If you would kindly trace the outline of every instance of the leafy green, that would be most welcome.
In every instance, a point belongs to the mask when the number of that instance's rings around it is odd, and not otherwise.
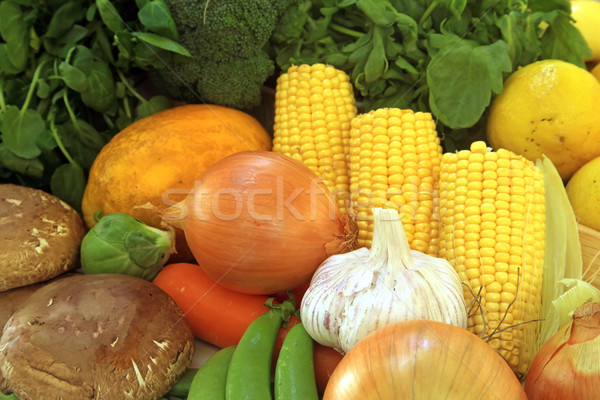
[[[177,42],[179,39],[177,28],[172,18],[168,7],[164,1],[158,0],[150,0],[141,7],[138,13],[138,17],[141,22],[145,26],[151,31],[157,34]]]
[[[138,277],[143,279],[152,280],[164,265],[174,249],[174,235],[172,231],[164,231],[148,226],[139,220],[127,214],[119,213],[113,213],[102,217],[99,221],[84,237],[81,244],[81,263],[83,272],[87,274],[104,273],[119,273]]]
[[[79,210],[89,170],[100,149],[118,132],[136,120],[173,106],[165,96],[143,97],[136,88],[151,67],[164,66],[173,56],[184,57],[190,53],[177,42],[177,30],[164,0],[137,1],[138,9],[132,12],[130,3],[123,0],[78,0],[58,1],[2,0],[0,4],[0,180],[46,189]]]
[[[6,106],[6,110],[3,114],[2,131],[2,139],[7,148],[17,156],[28,159],[34,158],[41,154],[41,150],[36,146],[36,140],[39,134],[45,130],[45,124],[40,114],[34,110],[26,109],[19,110],[15,105]]]
[[[398,107],[431,112],[436,119],[447,151],[465,148],[473,141],[481,138],[487,110],[492,98],[503,90],[503,81],[518,68],[541,59],[561,59],[583,67],[585,57],[591,54],[586,42],[570,20],[570,0],[314,0],[303,0],[297,9],[304,10],[304,24],[299,35],[298,28],[276,33],[270,40],[277,65],[285,72],[291,64],[326,62],[348,73],[355,88],[355,96],[366,110],[384,107]]]

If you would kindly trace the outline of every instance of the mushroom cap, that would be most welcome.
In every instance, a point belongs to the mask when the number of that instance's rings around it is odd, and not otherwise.
[[[0,241],[2,248],[0,255],[0,291],[31,284],[47,280],[79,266],[79,248],[85,233],[85,226],[81,217],[71,206],[52,195],[40,190],[12,184],[0,184]]]
[[[152,283],[139,278],[118,274],[72,275],[50,283],[35,291],[13,314],[5,326],[0,341],[0,370],[5,379],[6,386],[22,400],[45,399],[50,392],[55,399],[139,399],[158,399],[172,387],[190,364],[194,351],[195,340],[190,327],[181,310],[168,295]]]
[[[23,302],[34,292],[44,284],[39,283],[0,292],[0,336],[4,326],[18,306]],[[0,392],[5,392],[7,388],[0,370]]]
[[[0,291],[0,336],[6,323],[22,303],[32,295],[35,291],[53,280],[52,280],[42,282],[25,286],[15,288],[5,291]],[[5,392],[7,388],[0,369],[0,392]],[[60,279],[64,277],[70,276],[74,273],[68,272],[53,279]]]

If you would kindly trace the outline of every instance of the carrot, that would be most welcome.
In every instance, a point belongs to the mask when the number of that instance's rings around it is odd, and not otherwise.
[[[246,294],[230,290],[215,283],[198,265],[187,263],[177,263],[164,266],[152,282],[167,293],[183,311],[196,338],[219,347],[223,348],[237,344],[250,324],[259,316],[270,309],[265,305],[268,296]]]
[[[203,270],[196,264],[184,263],[177,263],[164,266],[152,282],[167,293],[183,311],[189,323],[196,338],[221,348],[237,345],[249,325],[259,316],[270,310],[265,304],[269,298],[268,296],[246,294],[231,290],[219,285],[205,274]],[[323,393],[329,377],[343,356],[332,348],[315,343],[314,350],[315,373],[319,392]],[[272,366],[275,363],[288,330],[301,321],[296,315],[292,315],[285,327],[280,328],[276,341]],[[299,296],[304,292],[300,289]]]

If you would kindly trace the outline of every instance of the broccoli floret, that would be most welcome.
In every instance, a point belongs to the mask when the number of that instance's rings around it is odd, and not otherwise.
[[[181,63],[174,66],[173,71],[162,71],[159,78],[163,81],[158,84],[171,96],[185,101],[189,103],[204,103],[215,104],[247,110],[259,105],[261,101],[261,88],[263,84],[274,72],[274,63],[266,52],[262,50],[250,58],[236,58],[226,61],[203,60],[199,62]],[[180,77],[194,77],[195,81],[186,80],[185,84]]]
[[[203,102],[218,104],[240,109],[249,109],[259,104],[261,100],[261,87],[274,71],[274,61],[267,51],[270,39],[280,18],[291,5],[296,4],[297,0],[166,0],[179,33],[179,41],[192,55],[191,59],[170,62],[168,66],[153,73],[154,84],[174,98],[196,103]]]
[[[279,9],[273,5],[273,0],[210,0],[206,1],[188,0],[168,0],[169,5],[183,45],[192,50],[192,54],[196,54],[209,59],[220,60],[230,57],[240,57],[247,58],[257,53],[269,39],[274,29],[279,16]]]
[[[251,57],[243,59],[239,58],[229,62],[208,61],[202,65],[199,86],[203,91],[204,98],[206,101],[227,106],[233,107],[237,104],[242,104],[244,109],[249,109],[259,105],[261,100],[261,88],[263,84],[274,72],[274,63],[264,50]],[[238,95],[235,103],[230,100],[231,95],[223,90],[224,87],[234,88]],[[250,76],[247,71],[254,71]]]

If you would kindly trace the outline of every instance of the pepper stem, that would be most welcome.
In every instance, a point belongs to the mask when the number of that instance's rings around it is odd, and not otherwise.
[[[390,260],[395,266],[399,261],[405,269],[409,269],[415,264],[402,222],[397,211],[393,209],[373,208],[372,211],[374,228],[373,241],[369,258],[369,262],[387,264]]]

